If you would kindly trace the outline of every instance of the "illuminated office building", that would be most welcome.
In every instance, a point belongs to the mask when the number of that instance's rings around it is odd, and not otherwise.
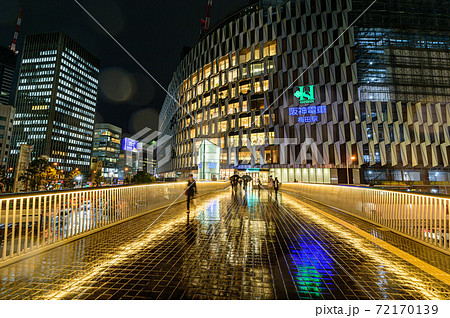
[[[15,53],[8,48],[0,46],[0,103],[8,105],[12,102],[10,97],[11,95],[11,90],[13,79],[14,72],[16,65],[17,57]]]
[[[168,145],[158,145],[158,173],[169,175],[195,173],[199,175],[202,164],[199,148],[205,138],[220,148],[220,178],[226,177],[236,171],[247,172],[264,179],[269,175],[278,176],[282,182],[293,181],[328,183],[346,183],[346,169],[349,165],[350,182],[356,183],[374,180],[421,181],[449,181],[450,49],[449,7],[441,1],[423,0],[408,0],[378,1],[354,25],[349,26],[374,1],[368,0],[299,0],[295,1],[276,1],[278,6],[270,6],[270,1],[260,1],[229,17],[205,34],[180,63],[174,74],[160,114],[159,129],[163,136],[172,136]]]
[[[21,144],[33,145],[32,159],[42,156],[48,156],[50,162],[57,163],[58,167],[66,171],[78,168],[82,171],[88,171],[91,157],[99,71],[99,60],[73,40],[63,33],[49,33],[45,34],[31,35],[26,37],[23,51],[15,103],[16,110],[13,136],[11,145],[10,166],[15,166]]]
[[[102,162],[102,173],[107,183],[113,181],[110,179],[117,179],[119,176],[119,157],[121,149],[120,145],[121,145],[122,128],[106,123],[100,123],[95,125],[92,157],[98,158],[96,159]]]
[[[7,164],[8,158],[10,151],[11,138],[15,111],[14,107],[0,103],[0,166],[6,166]]]

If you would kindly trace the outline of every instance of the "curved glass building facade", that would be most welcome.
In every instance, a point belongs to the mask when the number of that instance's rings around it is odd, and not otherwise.
[[[275,1],[277,6],[270,6],[270,1],[261,1],[238,12],[203,36],[196,45],[183,59],[174,73],[159,119],[159,130],[166,139],[157,146],[158,172],[170,174],[199,173],[199,167],[207,165],[199,155],[199,148],[205,138],[220,148],[220,173],[210,178],[224,178],[238,170],[253,173],[264,180],[269,174],[281,178],[282,182],[293,181],[334,183],[346,181],[346,167],[350,166],[350,180],[355,183],[373,180],[410,180],[449,181],[450,61],[450,34],[448,1],[400,0],[377,2],[361,16],[372,0],[298,0],[294,1]]]

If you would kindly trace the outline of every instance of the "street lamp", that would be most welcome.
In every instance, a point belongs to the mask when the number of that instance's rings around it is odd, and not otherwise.
[[[127,167],[125,167],[124,170],[124,185],[127,181],[127,177],[129,168]]]
[[[346,167],[347,169],[347,182],[348,186],[350,184],[349,181],[349,161],[353,161],[357,158],[354,156],[350,157],[347,161]]]

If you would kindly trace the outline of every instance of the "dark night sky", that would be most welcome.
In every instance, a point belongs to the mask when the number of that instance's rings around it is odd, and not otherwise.
[[[22,51],[24,38],[28,34],[61,31],[67,34],[97,56],[101,61],[100,89],[97,110],[97,122],[108,122],[122,127],[125,133],[133,133],[145,127],[157,128],[158,114],[165,96],[164,91],[151,80],[103,31],[71,0],[0,0],[0,45],[8,46],[12,40],[19,8],[23,9],[24,15],[18,41],[18,50]],[[98,0],[93,1],[80,0],[81,3],[132,55],[166,88],[178,63],[181,50],[184,45],[193,46],[199,38],[200,26],[200,19],[204,17],[206,10],[206,0],[163,0],[159,1],[151,0]],[[219,22],[233,12],[247,4],[248,0],[214,0],[212,12],[212,25]]]

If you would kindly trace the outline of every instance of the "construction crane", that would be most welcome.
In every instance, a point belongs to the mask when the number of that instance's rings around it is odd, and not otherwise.
[[[203,34],[207,32],[209,30],[210,26],[210,22],[211,12],[213,0],[208,0],[207,3],[206,19],[201,19],[201,34]]]
[[[19,31],[22,19],[23,14],[23,10],[21,9],[20,8],[17,21],[16,28],[13,39],[12,43],[10,46],[10,50],[14,52],[16,54],[19,52],[15,50],[17,49],[16,48]]]

